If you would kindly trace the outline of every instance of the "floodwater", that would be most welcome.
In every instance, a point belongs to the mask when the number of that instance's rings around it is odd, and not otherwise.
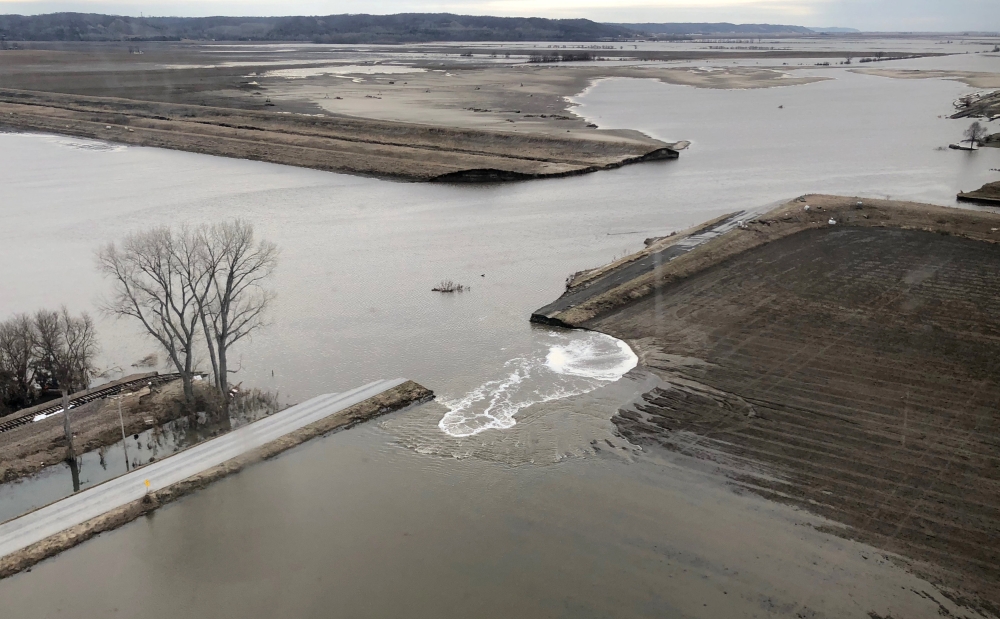
[[[113,147],[53,136],[0,135],[0,273],[0,315],[61,305],[92,312],[107,289],[92,263],[95,247],[146,226],[245,217],[282,249],[273,324],[236,352],[237,383],[279,391],[287,403],[381,379],[405,375],[436,391],[439,400],[303,446],[1,583],[0,598],[12,617],[49,617],[61,612],[88,619],[141,612],[149,617],[392,616],[797,616],[937,616],[938,606],[917,592],[940,595],[872,550],[814,530],[815,518],[727,487],[714,471],[672,456],[642,452],[614,437],[610,416],[656,382],[618,342],[600,335],[530,326],[529,313],[559,295],[567,275],[642,247],[642,241],[733,211],[816,192],[913,199],[954,206],[954,193],[1000,178],[1000,149],[961,153],[941,148],[959,139],[968,122],[944,120],[953,100],[975,89],[947,80],[895,80],[828,69],[829,82],[762,90],[705,90],[638,80],[603,80],[577,99],[577,111],[605,128],[636,128],[656,137],[693,141],[680,158],[581,177],[502,185],[460,186],[405,184],[154,149]],[[123,369],[156,349],[130,324],[101,317],[102,364]],[[429,290],[445,278],[472,287],[468,292],[443,296]]]

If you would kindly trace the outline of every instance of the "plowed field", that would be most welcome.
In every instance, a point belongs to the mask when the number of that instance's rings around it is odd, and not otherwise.
[[[1000,245],[919,230],[851,227],[806,230],[744,252],[585,325],[630,341],[645,364],[665,378],[664,386],[646,395],[642,404],[620,412],[615,421],[622,434],[636,442],[662,446],[731,464],[732,473],[760,493],[793,503],[849,526],[845,534],[911,558],[915,569],[997,610],[1000,600],[1000,382]]]

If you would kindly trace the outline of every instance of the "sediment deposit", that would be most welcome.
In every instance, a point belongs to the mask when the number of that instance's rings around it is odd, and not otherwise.
[[[150,146],[292,165],[330,171],[424,181],[457,181],[514,180],[580,174],[642,161],[675,158],[679,155],[669,144],[640,136],[611,140],[482,131],[349,118],[320,117],[212,107],[25,91],[0,90],[0,128],[58,133],[141,146]]]

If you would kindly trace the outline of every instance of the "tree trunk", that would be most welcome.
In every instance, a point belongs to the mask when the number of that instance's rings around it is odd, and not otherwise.
[[[219,373],[217,383],[221,394],[226,400],[228,403],[228,375],[227,352],[226,348],[220,343],[218,350],[218,360],[219,364],[218,369]]]
[[[76,455],[73,443],[73,438],[71,428],[69,401],[69,395],[66,388],[61,388],[62,398],[64,429],[67,445],[67,451],[66,460],[75,462]]]
[[[79,464],[74,456],[67,461],[70,468],[74,493],[79,492],[81,485],[79,471]]]
[[[206,343],[209,353],[214,375],[216,387],[221,390],[224,388],[220,386],[221,382],[215,347],[213,344],[213,337],[208,325],[204,310],[204,309],[201,310],[201,320],[205,337]]]
[[[182,379],[184,398],[186,407],[191,410],[188,411],[192,413],[195,406],[195,399],[193,385],[193,375],[189,372],[182,373]]]

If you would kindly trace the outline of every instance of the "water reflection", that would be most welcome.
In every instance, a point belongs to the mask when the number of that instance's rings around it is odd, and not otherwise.
[[[127,437],[120,441],[80,455],[75,459],[49,466],[32,476],[15,482],[0,485],[0,523],[106,481],[228,431],[269,415],[279,409],[276,401],[246,397],[230,406],[227,417],[216,418],[200,413],[187,416]]]

